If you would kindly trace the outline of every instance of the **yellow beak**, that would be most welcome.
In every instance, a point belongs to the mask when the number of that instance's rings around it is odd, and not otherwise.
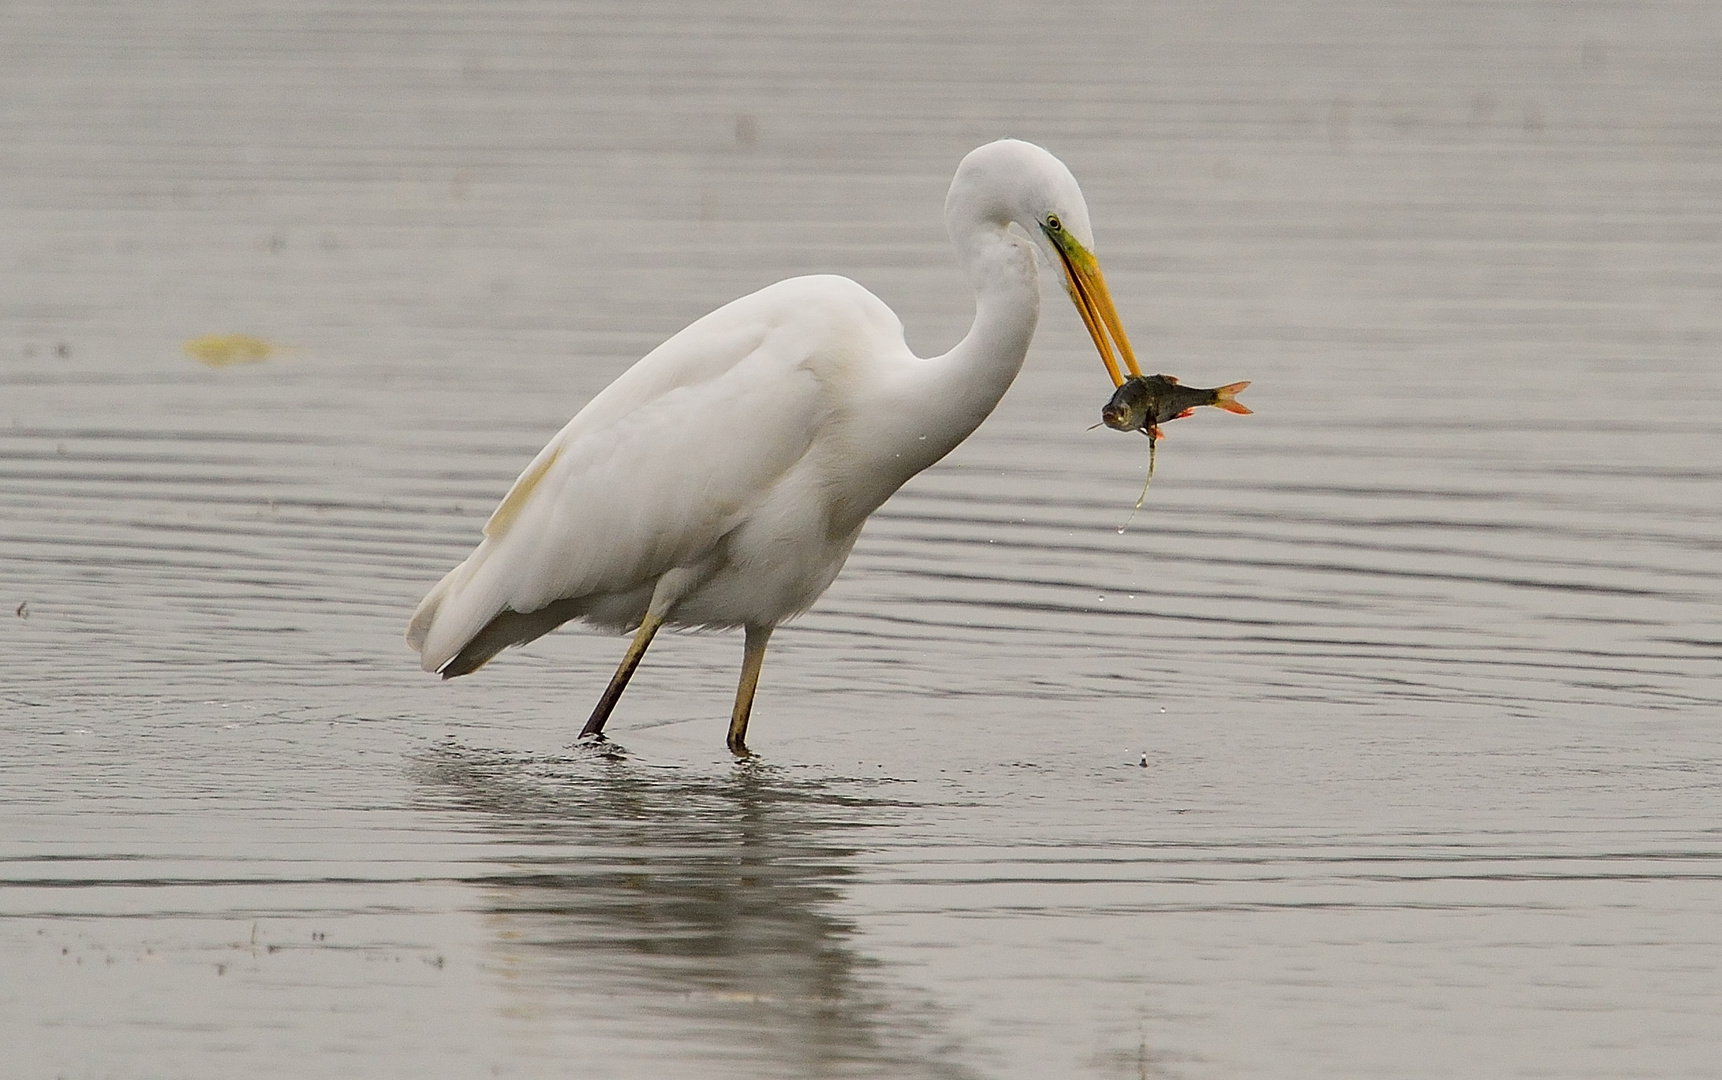
[[[1066,287],[1086,326],[1116,387],[1125,382],[1118,363],[1120,357],[1129,375],[1139,377],[1141,373],[1109,292],[1098,262],[1093,255],[1065,231],[1054,232],[1043,229],[1059,254],[1066,274]]]

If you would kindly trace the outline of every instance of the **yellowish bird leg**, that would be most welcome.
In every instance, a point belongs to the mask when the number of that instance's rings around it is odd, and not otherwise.
[[[600,735],[605,724],[641,660],[654,635],[663,624],[664,619],[648,612],[642,621],[621,663],[581,733],[580,737]]]
[[[746,629],[743,666],[727,738],[728,748],[739,758],[750,754],[745,745],[745,737],[754,697],[768,642],[774,627],[749,625]]]

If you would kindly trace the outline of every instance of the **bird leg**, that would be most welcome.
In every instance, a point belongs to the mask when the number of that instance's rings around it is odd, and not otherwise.
[[[743,664],[727,738],[728,748],[739,758],[750,754],[745,745],[745,737],[756,689],[768,642],[773,630],[771,625],[761,626],[747,625]]]
[[[664,618],[648,612],[643,619],[622,661],[580,735],[581,738],[599,735],[658,629],[663,625]]]

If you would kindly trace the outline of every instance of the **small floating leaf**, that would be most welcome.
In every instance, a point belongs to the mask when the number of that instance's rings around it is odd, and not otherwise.
[[[223,367],[237,364],[262,362],[280,351],[278,347],[263,339],[243,334],[228,334],[203,336],[186,341],[183,347],[188,356],[208,366]]]

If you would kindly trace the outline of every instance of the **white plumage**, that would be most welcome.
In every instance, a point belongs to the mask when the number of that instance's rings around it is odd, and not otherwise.
[[[1037,251],[1062,272],[1116,384],[1115,346],[1132,374],[1137,370],[1091,251],[1087,211],[1075,181],[1058,159],[1033,145],[1008,139],[973,150],[960,165],[945,206],[950,232],[976,292],[977,316],[968,336],[946,355],[921,360],[907,349],[900,321],[883,302],[855,282],[838,276],[806,276],[776,283],[700,318],[643,358],[590,401],[530,463],[490,519],[480,546],[430,591],[413,616],[406,636],[427,669],[452,677],[474,670],[508,645],[526,642],[575,617],[603,627],[640,630],[584,733],[598,733],[658,626],[747,627],[749,643],[728,742],[740,754],[765,641],[776,624],[807,609],[835,579],[869,514],[911,477],[956,447],[991,412],[1021,367],[1039,315]]]

